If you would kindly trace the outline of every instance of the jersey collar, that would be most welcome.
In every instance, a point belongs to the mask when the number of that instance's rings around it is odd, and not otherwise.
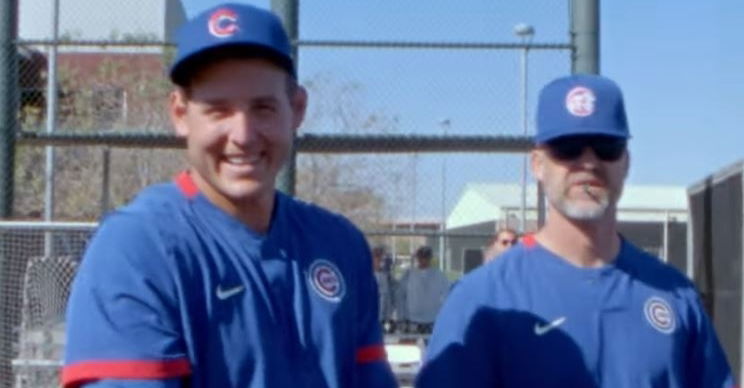
[[[176,185],[184,195],[188,199],[193,199],[199,194],[199,190],[190,174],[186,169],[176,176],[175,181]]]

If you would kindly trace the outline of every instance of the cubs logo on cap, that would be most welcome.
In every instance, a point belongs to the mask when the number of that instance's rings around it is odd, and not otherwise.
[[[585,117],[591,115],[594,111],[594,105],[596,98],[592,90],[582,86],[578,86],[569,91],[566,96],[566,108],[573,116]]]
[[[329,261],[324,259],[316,259],[310,266],[308,276],[308,280],[312,287],[318,295],[327,300],[333,302],[338,302],[345,296],[345,281],[337,267]]]
[[[237,23],[238,19],[238,16],[236,12],[230,9],[223,8],[213,12],[208,21],[208,31],[214,36],[220,38],[225,38],[233,35],[240,29]]]
[[[280,19],[273,12],[247,4],[231,3],[217,5],[202,12],[186,22],[180,27],[176,36],[176,55],[170,69],[170,78],[177,85],[186,85],[193,76],[197,67],[208,63],[215,58],[225,58],[215,54],[221,51],[240,57],[249,52],[258,57],[269,59],[295,77],[296,73],[295,66],[292,56],[292,46]]]
[[[651,297],[644,303],[644,311],[646,319],[651,325],[654,328],[660,332],[666,334],[670,334],[675,330],[676,324],[674,312],[668,303],[663,299],[659,297]]]

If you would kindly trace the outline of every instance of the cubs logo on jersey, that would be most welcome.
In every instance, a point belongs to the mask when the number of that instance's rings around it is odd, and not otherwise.
[[[584,117],[591,115],[594,111],[596,98],[592,90],[582,86],[578,86],[570,90],[566,96],[566,108],[573,116]]]
[[[333,302],[338,302],[344,297],[346,290],[345,281],[339,270],[334,264],[327,260],[323,259],[316,259],[310,266],[308,274],[308,280],[314,290],[318,295],[327,300]]]
[[[208,21],[208,28],[211,35],[220,38],[225,38],[234,35],[239,29],[237,22],[238,18],[237,14],[232,10],[224,8],[216,11],[211,15]]]
[[[649,298],[644,305],[644,311],[646,319],[651,325],[654,328],[660,332],[666,334],[670,334],[675,330],[676,324],[674,312],[671,307],[667,302],[667,301],[659,297],[654,296]]]

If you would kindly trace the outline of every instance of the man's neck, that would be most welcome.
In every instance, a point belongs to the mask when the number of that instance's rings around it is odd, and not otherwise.
[[[197,174],[192,171],[192,176],[195,183],[199,189],[212,203],[240,221],[246,225],[255,232],[261,234],[266,234],[270,226],[272,216],[275,203],[275,192],[253,198],[248,198],[240,202],[230,200],[209,185]]]
[[[576,221],[567,218],[553,209],[550,209],[549,217],[545,225],[535,236],[538,242],[546,248],[577,267],[600,267],[613,261],[619,253],[621,241],[616,228],[615,211],[610,211],[600,220],[586,221]]]

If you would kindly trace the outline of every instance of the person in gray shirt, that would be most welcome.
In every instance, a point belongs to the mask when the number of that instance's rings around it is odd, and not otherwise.
[[[441,271],[431,265],[432,259],[432,249],[427,246],[422,246],[415,251],[416,266],[407,270],[401,278],[398,288],[398,308],[399,318],[406,323],[407,331],[411,332],[426,333],[430,332],[436,317],[450,288],[449,281]]]

